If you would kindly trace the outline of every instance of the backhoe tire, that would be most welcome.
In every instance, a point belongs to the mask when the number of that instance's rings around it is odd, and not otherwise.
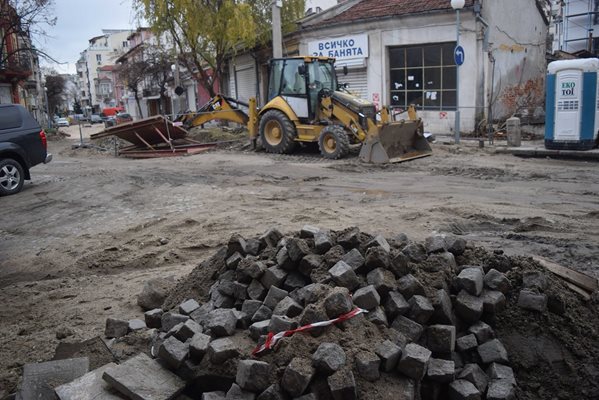
[[[320,151],[323,157],[329,159],[337,159],[345,157],[349,153],[350,147],[349,138],[343,127],[335,125],[325,126],[321,133],[318,142]]]
[[[288,154],[293,151],[297,144],[295,141],[296,135],[296,130],[293,123],[283,112],[276,110],[268,110],[262,117],[260,121],[259,131],[262,145],[267,153]]]

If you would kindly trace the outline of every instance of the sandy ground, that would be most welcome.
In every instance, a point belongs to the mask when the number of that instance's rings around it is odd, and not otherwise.
[[[291,156],[224,150],[188,157],[141,160],[125,159],[87,149],[71,149],[71,144],[79,142],[78,127],[70,127],[71,139],[49,143],[55,159],[50,164],[35,167],[21,194],[0,199],[0,331],[0,398],[14,390],[24,363],[50,359],[58,342],[56,332],[63,327],[73,330],[67,341],[83,340],[102,334],[106,317],[134,318],[143,315],[135,301],[144,281],[155,276],[182,277],[236,232],[252,237],[275,225],[283,231],[299,230],[305,223],[335,229],[356,225],[366,231],[391,235],[403,232],[420,241],[433,231],[454,232],[477,244],[493,249],[500,248],[511,254],[540,255],[567,266],[599,276],[599,177],[596,163],[546,159],[525,159],[493,154],[492,146],[481,149],[467,143],[461,146],[439,143],[434,146],[435,156],[396,165],[377,167],[361,165],[355,158],[328,163],[311,152]],[[85,136],[101,128],[83,128]]]

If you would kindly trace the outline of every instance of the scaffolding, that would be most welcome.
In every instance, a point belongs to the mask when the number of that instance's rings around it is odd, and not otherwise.
[[[599,26],[599,0],[566,0],[562,5],[562,30],[561,35],[563,39],[560,44],[560,49],[569,53],[575,53],[581,51],[586,51],[597,54],[599,50],[599,41],[595,40],[594,35],[594,28]]]

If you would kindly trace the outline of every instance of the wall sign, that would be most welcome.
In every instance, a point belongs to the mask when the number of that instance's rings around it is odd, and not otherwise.
[[[319,56],[334,57],[338,59],[363,58],[368,57],[368,34],[362,34],[358,35],[354,35],[334,38],[329,38],[308,42],[308,51],[311,56]]]

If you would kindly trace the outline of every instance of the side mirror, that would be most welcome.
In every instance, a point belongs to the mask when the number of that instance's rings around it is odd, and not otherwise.
[[[347,65],[344,65],[343,68],[343,74],[346,75],[348,74],[348,69]]]
[[[306,66],[303,64],[302,64],[298,66],[298,74],[302,75],[303,77],[306,73]]]

